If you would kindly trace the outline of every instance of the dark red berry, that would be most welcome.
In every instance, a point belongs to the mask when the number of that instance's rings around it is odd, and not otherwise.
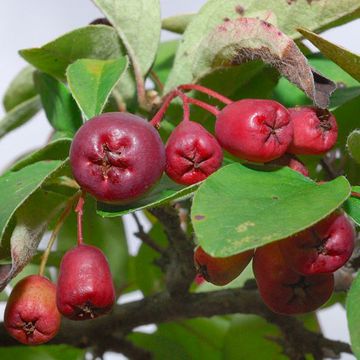
[[[312,107],[297,107],[289,109],[291,120],[293,124],[294,132],[293,140],[289,147],[289,152],[296,154],[321,154],[330,150],[336,143],[338,132],[337,123],[335,117],[327,110],[319,109]]]
[[[51,340],[57,333],[60,327],[61,320],[61,316],[56,306],[56,286],[43,276],[37,275],[31,275],[18,282],[12,291],[6,305],[4,317],[4,324],[7,331],[11,336],[23,344],[34,345],[45,343]]]
[[[219,286],[226,285],[240,275],[240,273],[244,270],[251,260],[254,254],[253,250],[246,251],[232,256],[220,258],[213,257],[206,253],[199,245],[194,254],[194,262],[198,273],[207,281]]]
[[[159,134],[149,123],[137,116],[127,113],[121,112],[117,113],[105,113],[88,121],[77,131],[70,150],[70,161],[74,177],[81,187],[100,201],[120,204],[130,202],[146,193],[160,179],[165,167],[165,150]]]
[[[317,309],[329,299],[333,291],[334,285],[334,279],[332,274],[302,275],[291,269],[287,264],[279,248],[278,241],[257,249],[254,256],[253,263],[253,269],[260,294],[265,304],[272,310],[277,313],[290,315],[295,314],[299,314],[313,311]]]
[[[272,165],[282,166],[286,166],[300,173],[305,176],[309,176],[309,172],[306,166],[294,155],[288,154],[286,154],[281,157],[270,162],[269,164]]]
[[[115,300],[115,293],[109,265],[104,255],[101,250],[93,246],[82,244],[73,249],[66,252],[61,262],[57,290],[57,305],[60,312],[65,316],[74,320],[81,320],[92,319],[107,313],[111,310]]]
[[[281,156],[285,153],[292,139],[293,131],[289,113],[285,107],[273,100],[244,99],[227,105],[217,116],[215,131],[216,136],[223,148],[239,158],[254,162],[268,162]]]
[[[189,185],[196,183],[205,179],[222,165],[223,155],[221,147],[215,137],[207,131],[204,127],[197,123],[192,121],[182,121],[172,133],[167,142],[166,147],[166,173],[171,179],[180,184]]]
[[[355,230],[353,224],[344,213],[337,211],[308,229],[296,235],[279,242],[279,245],[288,264],[296,271],[305,275],[309,274],[330,273],[335,271],[344,265],[349,259],[353,251],[355,243]]]

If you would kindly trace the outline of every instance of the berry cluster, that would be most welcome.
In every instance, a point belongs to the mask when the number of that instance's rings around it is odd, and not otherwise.
[[[353,224],[342,211],[337,210],[326,218],[306,230],[286,239],[256,249],[255,253],[251,250],[232,256],[224,258],[216,258],[206,254],[201,247],[197,248],[194,255],[194,262],[199,274],[203,276],[206,280],[216,285],[224,285],[235,279],[243,270],[253,258],[253,270],[261,297],[266,304],[275,312],[285,314],[297,314],[309,312],[315,310],[327,301],[333,292],[334,282],[333,272],[343,266],[349,259],[353,251],[355,242],[355,230]]]

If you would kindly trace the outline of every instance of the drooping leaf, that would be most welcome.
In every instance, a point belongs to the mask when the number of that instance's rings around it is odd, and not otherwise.
[[[304,28],[300,28],[299,31],[303,36],[314,44],[325,56],[333,61],[337,64],[349,74],[357,80],[360,81],[360,56],[340,46],[336,45],[314,33]]]
[[[199,188],[194,197],[191,213],[191,218],[198,241],[205,251],[214,256],[225,257],[264,245],[287,237],[309,227],[325,217],[341,205],[350,196],[350,185],[344,177],[340,177],[332,181],[320,185],[288,168],[283,168],[268,172],[248,168],[239,164],[233,164],[224,167],[207,178]]]
[[[54,129],[67,135],[67,137],[72,137],[80,126],[83,124],[81,113],[77,105],[66,86],[61,82],[50,76],[44,73],[38,72],[35,75],[35,81],[36,87],[40,95],[41,99],[47,118]]]
[[[175,183],[165,176],[163,176],[159,183],[146,195],[142,198],[135,202],[127,205],[119,206],[102,203],[98,203],[97,208],[97,213],[104,217],[115,217],[120,216],[140,210],[146,209],[147,208],[159,206],[191,195],[198,188],[199,184],[195,184],[187,187],[184,187]]]
[[[124,0],[92,0],[99,8],[117,31],[132,61],[134,60],[139,63],[142,73],[146,74],[153,62],[156,54],[160,37],[161,25],[160,8],[160,4],[159,0],[134,0],[130,1]]]
[[[123,73],[127,67],[127,57],[122,57],[115,60],[101,60],[81,59],[68,66],[66,74],[68,83],[73,96],[87,119],[89,119],[101,113],[108,99],[111,92]]]
[[[20,55],[28,62],[38,69],[61,80],[65,80],[65,73],[68,65],[79,59],[85,58],[90,59],[97,59],[102,60],[119,58],[123,53],[123,49],[119,38],[116,31],[111,27],[103,25],[97,25],[95,26],[87,26],[70,32],[39,48],[26,49],[20,51]]]
[[[84,239],[86,243],[98,247],[103,251],[109,262],[110,267],[117,291],[127,285],[128,279],[128,263],[129,257],[126,239],[122,219],[118,218],[103,218],[96,214],[96,202],[92,197],[88,196],[85,202],[83,221],[83,225]],[[76,217],[73,211],[65,222],[58,236],[58,251],[66,251],[76,246],[77,232]]]
[[[66,345],[43,345],[41,346],[30,346],[26,347],[22,346],[4,347],[0,347],[1,356],[2,360],[13,360],[14,358],[18,358],[24,360],[64,360],[62,359],[71,360],[81,360],[85,358],[86,349],[82,349],[76,348]]]
[[[357,196],[352,196],[348,198],[344,204],[344,209],[350,217],[354,220],[356,224],[360,226],[360,186],[353,186],[351,190],[359,195]]]
[[[32,98],[36,95],[33,78],[34,68],[30,66],[27,66],[20,71],[12,81],[8,87],[5,93],[3,100],[3,104],[6,111],[8,112],[15,107],[20,104]]]
[[[24,124],[34,116],[41,108],[41,102],[39,96],[35,96],[21,103],[10,110],[0,121],[0,138],[2,137],[11,131],[19,127]]]
[[[358,274],[356,278],[353,282],[350,290],[347,297],[346,306],[346,311],[349,331],[350,335],[352,350],[356,358],[360,358],[360,334],[359,330],[360,312],[360,307],[358,306],[360,294],[360,274]]]
[[[259,59],[273,66],[283,75],[305,92],[313,101],[317,106],[325,108],[329,102],[329,96],[335,89],[335,84],[330,81],[311,69],[305,57],[298,48],[293,40],[280,31],[274,26],[267,22],[257,19],[241,18],[233,21],[227,21],[215,28],[198,46],[198,55],[194,57],[193,74],[195,81],[215,69],[240,64],[250,60]]]
[[[180,34],[183,34],[186,28],[196,15],[197,14],[191,13],[185,13],[187,14],[183,14],[172,16],[162,19],[162,29],[165,30]]]
[[[352,158],[358,163],[360,163],[360,130],[355,130],[348,136],[347,143],[347,148]]]
[[[236,19],[240,16],[251,18],[258,17],[266,21],[269,8],[276,19],[277,26],[284,33],[294,39],[299,38],[300,34],[296,30],[300,25],[314,31],[330,27],[334,24],[338,25],[350,21],[358,16],[360,11],[360,6],[358,0],[348,0],[337,2],[330,0],[323,0],[311,1],[306,0],[288,1],[277,1],[268,0],[260,1],[244,0],[240,2],[237,0],[208,0],[188,26],[185,31],[183,41],[179,47],[175,60],[175,64],[166,84],[165,89],[165,94],[173,88],[180,84],[193,82],[192,67],[195,57],[198,56],[198,45],[216,26],[228,20],[232,20]]]

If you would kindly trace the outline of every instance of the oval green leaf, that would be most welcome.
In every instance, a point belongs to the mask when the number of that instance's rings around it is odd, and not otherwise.
[[[347,213],[355,222],[359,227],[360,225],[360,186],[355,186],[351,188],[353,192],[358,193],[359,197],[353,196],[349,197],[344,204],[344,209]]]
[[[73,96],[87,119],[89,119],[101,113],[109,97],[111,92],[127,67],[127,57],[122,57],[115,60],[103,60],[81,59],[76,61],[67,68],[66,74],[68,83]]]
[[[360,296],[360,274],[358,274],[356,278],[353,282],[350,290],[347,297],[346,305],[348,325],[353,353],[358,360],[360,357],[360,332],[359,330],[360,314],[359,300]]]
[[[350,185],[344,177],[340,177],[332,181],[320,185],[288,168],[283,168],[268,172],[251,169],[239,164],[233,164],[224,167],[209,177],[199,188],[194,197],[191,213],[192,221],[197,238],[204,250],[213,256],[225,257],[264,245],[290,236],[314,224],[325,217],[341,205],[350,195]]]
[[[358,163],[360,163],[360,130],[355,130],[348,136],[347,141],[347,148],[352,158]]]

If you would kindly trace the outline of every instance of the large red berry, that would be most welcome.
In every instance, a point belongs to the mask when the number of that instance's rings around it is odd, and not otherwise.
[[[194,262],[198,273],[209,282],[218,286],[226,285],[240,275],[240,273],[244,270],[251,260],[254,254],[253,250],[246,251],[232,256],[221,258],[212,257],[212,256],[208,254],[199,245],[194,254]]]
[[[56,306],[56,286],[44,277],[39,275],[31,275],[18,282],[11,293],[5,308],[4,321],[5,328],[10,335],[23,344],[34,345],[45,343],[51,340],[57,333],[59,329],[61,321],[61,316]]]
[[[334,279],[332,274],[303,275],[297,273],[288,266],[279,248],[278,241],[257,249],[254,256],[253,263],[253,269],[260,294],[264,302],[269,308],[275,312],[288,315],[305,313],[315,310],[325,303],[330,297],[333,291],[334,283]]]
[[[105,113],[88,121],[78,130],[73,141],[70,152],[70,161],[74,177],[83,189],[87,191],[100,201],[111,203],[124,203],[132,201],[147,192],[160,179],[165,167],[165,150],[159,134],[149,123],[137,116],[128,113],[121,112],[117,113]]]
[[[302,274],[307,274],[330,273],[335,271],[346,263],[350,257],[353,251],[355,243],[355,230],[353,224],[344,213],[337,211],[308,229],[296,235],[279,242],[279,245],[288,264],[296,271]]]
[[[167,142],[166,147],[166,173],[171,179],[180,184],[189,185],[196,183],[205,179],[222,165],[223,155],[221,147],[215,137],[207,131],[204,127],[197,123],[192,121],[182,121],[172,133]]]
[[[237,157],[254,162],[267,162],[282,156],[286,151],[289,145],[292,140],[293,130],[288,110],[280,104],[272,100],[244,99],[226,106],[219,114],[216,121],[215,130],[216,136],[223,148]]]
[[[92,319],[107,313],[111,310],[115,300],[115,293],[109,265],[103,253],[98,248],[88,245],[80,245],[65,254],[61,262],[57,290],[57,305],[60,312],[65,316],[74,320],[81,320]]]
[[[293,140],[289,147],[289,152],[296,154],[321,154],[330,150],[335,144],[337,139],[338,131],[336,119],[329,111],[312,107],[297,107],[289,109],[291,120],[293,124],[294,132]]]

